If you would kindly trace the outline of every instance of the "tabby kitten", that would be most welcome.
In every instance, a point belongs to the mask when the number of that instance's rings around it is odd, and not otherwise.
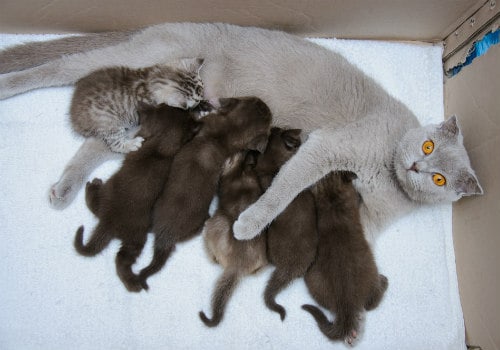
[[[275,268],[266,286],[264,293],[264,300],[267,307],[280,314],[280,319],[284,320],[286,313],[285,309],[275,301],[276,295],[288,285],[293,279],[303,276],[315,257],[317,246],[316,214],[313,196],[309,190],[303,190],[290,204],[271,224],[267,230],[267,254],[269,261]],[[296,153],[301,144],[300,136],[302,131],[298,129],[285,130],[273,127],[265,153],[260,156],[255,170],[258,174],[261,187],[264,191],[270,186],[273,179],[283,164]]]
[[[203,93],[203,85],[199,75],[199,71],[203,63],[203,59],[182,59],[166,65],[155,65],[147,68],[137,69],[132,69],[125,67],[116,67],[106,68],[96,71],[77,81],[71,103],[70,112],[70,120],[74,131],[85,137],[101,137],[114,152],[126,153],[136,150],[140,147],[143,140],[140,136],[131,138],[127,132],[130,128],[138,125],[137,107],[139,102],[156,106],[162,103],[175,107],[186,109],[196,106],[202,99]]]
[[[199,132],[192,141],[185,145],[175,157],[172,164],[170,174],[162,193],[154,207],[152,231],[155,235],[154,254],[152,262],[139,273],[144,288],[148,290],[147,278],[161,269],[178,242],[188,240],[200,232],[208,215],[210,204],[215,194],[219,177],[225,160],[233,154],[247,149],[263,151],[267,143],[268,136],[270,131],[271,113],[266,104],[259,99],[253,97],[223,99],[219,100],[220,107],[217,112],[208,115],[202,119],[202,126]]]
[[[152,210],[155,202],[159,196],[169,172],[170,166],[175,153],[188,141],[193,137],[199,127],[199,123],[194,121],[190,112],[177,108],[162,105],[156,109],[151,108],[139,111],[141,126],[139,136],[146,138],[143,145],[139,150],[127,154],[121,167],[105,184],[99,179],[95,179],[86,185],[86,199],[89,209],[99,218],[99,222],[88,242],[83,244],[83,225],[78,229],[74,242],[74,246],[79,253],[86,256],[93,256],[102,251],[113,238],[117,238],[122,241],[122,245],[116,257],[116,269],[119,277],[129,291],[138,292],[143,288],[136,274],[130,269],[143,249],[152,220]]]
[[[360,220],[359,211],[360,198],[352,184],[352,180],[357,177],[353,173],[347,172],[329,173],[312,188],[315,199],[317,210],[317,223],[319,239],[317,255],[315,260],[305,275],[305,283],[312,297],[322,306],[336,315],[333,324],[329,321],[320,309],[312,305],[303,305],[303,309],[311,313],[317,322],[322,333],[332,340],[343,340],[351,346],[359,333],[359,321],[362,311],[374,309],[379,303],[388,285],[387,277],[379,274],[369,245],[364,235]]]
[[[212,296],[212,319],[208,318],[204,312],[200,311],[199,315],[204,324],[210,327],[217,326],[223,318],[225,306],[241,278],[246,275],[254,273],[267,264],[266,251],[266,237],[264,233],[252,240],[240,241],[234,239],[231,226],[241,211],[258,199],[262,192],[255,169],[256,159],[256,152],[240,152],[228,160],[221,176],[218,190],[219,206],[213,216],[206,221],[203,230],[204,243],[209,256],[224,268],[224,272],[219,278]]]

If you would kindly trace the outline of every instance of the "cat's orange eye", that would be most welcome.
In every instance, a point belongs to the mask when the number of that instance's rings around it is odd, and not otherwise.
[[[444,186],[446,184],[446,180],[444,176],[438,173],[434,173],[432,176],[433,182],[438,186]]]
[[[422,147],[423,153],[427,155],[433,152],[434,148],[434,144],[433,141],[429,140],[428,140],[423,143]]]

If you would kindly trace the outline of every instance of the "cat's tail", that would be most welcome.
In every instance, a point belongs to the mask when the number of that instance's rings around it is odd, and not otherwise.
[[[146,235],[144,239],[138,238],[142,235],[138,234],[135,242],[124,242],[116,256],[115,261],[117,274],[127,289],[132,292],[140,292],[143,288],[140,277],[132,271],[132,266],[136,261],[137,258],[141,253],[145,243]]]
[[[283,269],[276,268],[273,272],[266,286],[264,293],[264,300],[267,307],[272,310],[280,314],[280,317],[282,321],[285,319],[286,313],[284,307],[275,302],[276,295],[284,289],[295,277],[287,271]]]
[[[149,265],[142,269],[139,274],[139,279],[142,286],[146,291],[150,288],[147,283],[147,279],[152,275],[160,271],[175,248],[175,243],[161,238],[159,234],[155,235],[154,251],[152,260]]]
[[[351,346],[358,334],[358,315],[351,313],[347,313],[337,312],[334,323],[330,322],[322,311],[318,307],[307,304],[302,306],[302,309],[310,313],[316,321],[321,332],[327,337],[332,340],[343,340]]]
[[[94,256],[100,252],[108,245],[112,238],[112,236],[106,233],[104,229],[103,230],[99,224],[94,231],[92,235],[87,244],[83,244],[83,240],[84,226],[80,226],[77,231],[75,237],[74,242],[74,246],[78,253],[84,256],[88,256],[89,257]]]
[[[0,51],[0,74],[31,68],[62,57],[62,56],[72,54],[83,52],[115,45],[128,39],[135,31],[124,31],[122,32],[114,32],[94,33],[85,35],[73,36],[69,36],[54,40],[34,42],[28,42],[23,44],[10,47],[4,50]]]
[[[205,325],[209,327],[214,327],[218,325],[222,319],[224,314],[224,310],[226,305],[229,300],[239,281],[240,276],[237,270],[229,268],[224,270],[224,272],[218,280],[214,292],[212,296],[212,319],[208,318],[204,312],[202,311],[199,312],[199,316]]]

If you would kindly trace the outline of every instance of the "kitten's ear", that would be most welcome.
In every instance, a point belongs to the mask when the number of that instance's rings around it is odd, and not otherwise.
[[[244,167],[247,171],[247,169],[252,169],[256,166],[259,153],[256,151],[248,151],[246,154],[244,161]]]
[[[203,122],[195,119],[191,118],[190,123],[190,128],[192,132],[194,135],[198,134],[198,133],[201,129],[203,125]]]
[[[481,195],[484,193],[483,190],[474,174],[466,170],[465,170],[460,173],[458,178],[456,181],[456,190],[459,195],[464,196]]]
[[[195,72],[199,73],[199,72],[202,67],[204,62],[204,58],[185,58],[180,60],[180,64],[183,69],[191,72]]]
[[[142,101],[138,101],[137,108],[137,112],[139,113],[143,113],[152,111],[154,108],[153,106]]]
[[[457,116],[453,115],[439,125],[439,130],[451,135],[458,135],[460,131],[457,122]]]
[[[302,130],[300,129],[288,129],[290,130],[285,130],[281,135],[282,138],[285,145],[287,149],[294,149],[300,147],[301,143],[301,141],[300,137]]]
[[[266,149],[268,141],[268,137],[265,135],[260,135],[251,140],[247,146],[247,149],[257,151],[260,153],[264,153],[265,149]]]
[[[341,177],[344,182],[350,182],[358,178],[358,177],[354,172],[348,171],[340,171],[340,173]]]

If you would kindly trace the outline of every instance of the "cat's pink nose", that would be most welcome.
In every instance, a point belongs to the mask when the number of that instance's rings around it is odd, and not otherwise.
[[[419,171],[418,167],[416,162],[414,162],[410,168],[407,170],[412,171],[414,171],[418,173]]]

